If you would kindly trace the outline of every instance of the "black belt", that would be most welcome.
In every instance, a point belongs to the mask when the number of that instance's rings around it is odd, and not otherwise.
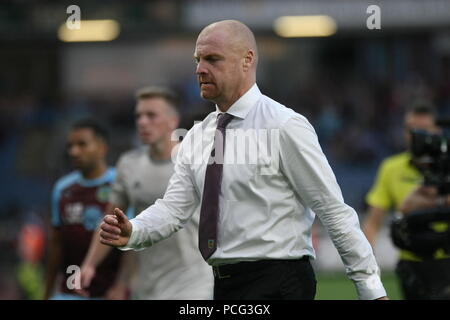
[[[301,262],[309,262],[309,256],[304,256],[299,259],[265,260],[252,261],[238,262],[240,263],[221,265],[212,267],[214,276],[217,279],[222,279],[229,278],[236,275],[250,272],[254,272],[262,269],[269,266],[279,264]]]

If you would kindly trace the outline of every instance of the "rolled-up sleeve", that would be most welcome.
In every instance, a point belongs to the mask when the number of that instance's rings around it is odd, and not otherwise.
[[[310,208],[316,213],[327,230],[345,266],[348,277],[354,281],[359,299],[374,299],[386,296],[386,292],[380,280],[380,272],[371,247],[360,228],[358,217],[354,209],[344,203],[342,194],[332,170],[319,144],[317,135],[309,122],[303,116],[297,116],[288,120],[280,131],[280,153],[281,169],[293,187],[299,199],[304,206]]]
[[[163,198],[157,200],[154,204],[143,211],[130,221],[132,225],[132,233],[127,245],[119,249],[123,250],[133,249],[138,250],[152,245],[168,237],[182,228],[191,217],[199,205],[199,196],[193,182],[193,178],[189,161],[189,143],[188,134],[179,146],[174,169],[174,173],[170,179],[169,183]]]

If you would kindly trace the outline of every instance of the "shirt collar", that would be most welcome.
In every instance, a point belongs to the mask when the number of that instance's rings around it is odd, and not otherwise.
[[[113,168],[108,168],[106,172],[101,176],[97,178],[91,179],[87,179],[82,176],[81,172],[79,172],[79,184],[84,187],[93,187],[108,183],[114,180],[115,172]]]
[[[258,101],[262,94],[259,89],[256,83],[243,95],[228,109],[227,113],[239,118],[244,119],[251,109],[256,103]],[[216,113],[222,113],[217,105],[216,106]]]

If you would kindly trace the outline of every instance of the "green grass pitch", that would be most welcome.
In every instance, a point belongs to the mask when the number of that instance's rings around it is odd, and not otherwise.
[[[356,300],[357,298],[356,291],[352,281],[347,278],[345,274],[327,273],[316,273],[317,287],[316,300]],[[387,272],[382,274],[382,281],[388,295],[391,300],[398,300],[402,299],[400,290],[397,278],[394,272]]]

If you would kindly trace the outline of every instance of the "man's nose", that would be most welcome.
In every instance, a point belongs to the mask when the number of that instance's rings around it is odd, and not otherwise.
[[[196,70],[196,74],[198,75],[202,74],[206,74],[207,73],[207,69],[205,67],[204,63],[201,61],[200,60],[197,64]]]
[[[139,127],[143,127],[149,123],[149,121],[148,117],[139,117],[137,120],[137,126]]]
[[[76,146],[71,146],[70,148],[69,146],[68,152],[69,156],[73,157],[78,155],[79,153],[79,148]]]

